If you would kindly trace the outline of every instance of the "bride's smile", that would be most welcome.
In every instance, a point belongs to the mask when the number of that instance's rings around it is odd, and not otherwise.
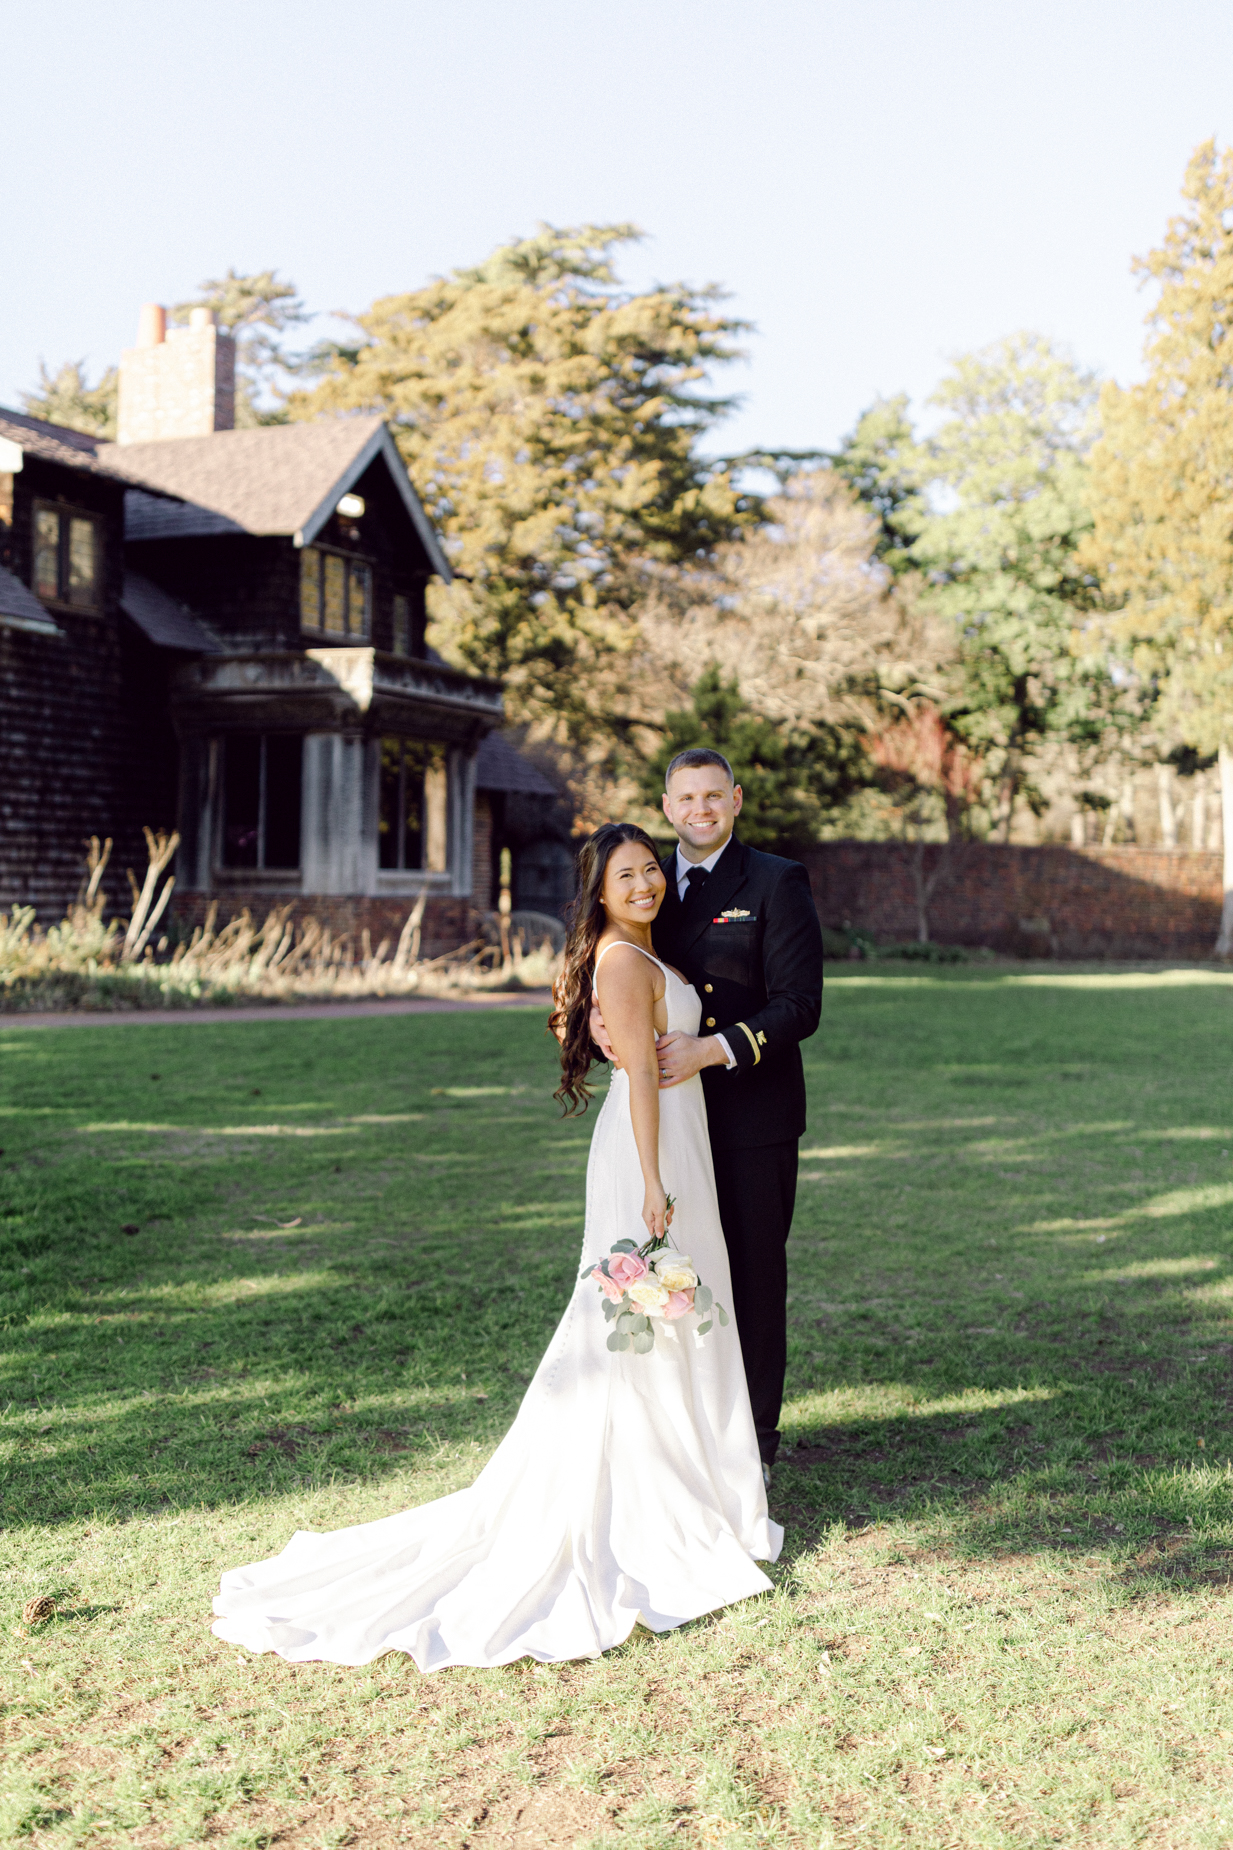
[[[601,894],[603,908],[612,924],[620,928],[631,928],[635,939],[649,948],[651,940],[649,928],[658,913],[667,889],[666,878],[658,861],[639,841],[621,844],[611,855],[604,876]]]

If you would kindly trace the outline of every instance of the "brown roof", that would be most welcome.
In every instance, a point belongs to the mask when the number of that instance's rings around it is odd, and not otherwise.
[[[0,437],[7,438],[32,455],[46,461],[96,474],[108,474],[95,457],[100,444],[98,439],[76,430],[0,407]]]
[[[144,538],[231,531],[262,535],[291,535],[305,545],[332,514],[338,500],[379,454],[384,455],[435,569],[448,580],[450,573],[438,540],[417,499],[390,432],[380,415],[369,415],[214,433],[206,436],[97,447],[102,467],[139,489],[175,496],[185,505],[155,507],[146,494],[130,496],[127,512],[129,538]]]

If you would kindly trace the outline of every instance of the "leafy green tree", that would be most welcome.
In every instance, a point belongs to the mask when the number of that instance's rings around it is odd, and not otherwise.
[[[644,566],[702,560],[756,515],[756,501],[739,491],[728,468],[698,455],[699,442],[731,406],[701,388],[710,369],[737,357],[733,339],[743,326],[722,312],[718,290],[675,285],[634,294],[620,286],[614,253],[641,235],[631,226],[541,227],[538,235],[498,249],[485,263],[377,302],[357,320],[357,343],[319,350],[320,384],[292,402],[294,416],[357,410],[379,411],[392,423],[414,482],[464,579],[435,602],[435,641],[463,663],[504,678],[511,715],[587,743],[621,726],[621,660],[635,645]]]
[[[744,791],[744,804],[738,826],[741,838],[756,847],[780,852],[803,848],[816,840],[824,810],[837,804],[870,775],[860,745],[850,732],[823,724],[806,733],[773,723],[748,707],[734,677],[726,681],[717,665],[710,664],[691,688],[692,706],[666,713],[659,749],[641,764],[639,780],[646,803],[658,808],[666,766],[680,750],[707,746],[727,756]]]
[[[948,717],[959,734],[984,760],[994,786],[991,807],[1003,838],[1008,836],[1017,799],[1042,802],[1032,777],[1033,760],[1050,742],[1094,749],[1130,713],[1114,688],[1104,656],[1076,651],[1072,641],[1101,602],[1098,582],[1077,556],[1089,526],[1086,455],[1095,436],[1096,381],[1041,336],[1020,334],[958,360],[931,400],[947,414],[936,433],[916,450],[914,477],[923,492],[908,558],[925,577],[927,604],[953,621],[959,636],[958,686]]]
[[[275,270],[246,274],[229,267],[223,278],[203,280],[195,297],[175,305],[167,313],[171,325],[186,325],[193,307],[206,306],[214,311],[219,325],[236,337],[236,426],[242,428],[288,421],[282,402],[302,361],[287,350],[286,339],[290,331],[310,320],[294,284],[280,279]]]
[[[878,532],[874,547],[875,556],[898,578],[915,571],[910,549],[917,538],[924,510],[916,470],[919,461],[917,441],[908,413],[908,394],[878,400],[867,410],[830,459],[830,465],[877,518]]]
[[[39,385],[35,391],[21,393],[21,404],[27,414],[107,440],[115,437],[118,403],[118,370],[114,367],[107,368],[96,385],[90,386],[87,380],[84,361],[62,363],[53,375],[41,362]]]
[[[1176,737],[1199,754],[1219,754],[1224,825],[1224,905],[1216,954],[1233,957],[1233,527],[1229,513],[1233,463],[1233,149],[1221,153],[1211,139],[1195,150],[1183,182],[1183,211],[1169,222],[1162,245],[1134,266],[1161,286],[1148,318],[1147,378],[1129,389],[1108,385],[1100,401],[1104,432],[1092,456],[1094,527],[1084,558],[1105,580],[1113,609],[1106,626],[1114,641],[1133,653],[1141,675],[1159,686],[1161,716]]]

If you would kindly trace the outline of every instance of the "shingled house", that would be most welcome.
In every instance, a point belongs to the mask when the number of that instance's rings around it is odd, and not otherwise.
[[[443,948],[467,935],[473,910],[491,905],[491,820],[508,789],[553,788],[510,750],[490,752],[477,841],[477,748],[503,717],[499,684],[451,669],[425,648],[425,587],[433,573],[448,581],[451,570],[413,489],[387,425],[377,416],[232,430],[234,346],[202,310],[187,329],[167,332],[161,310],[145,309],[138,346],[121,360],[119,440],[113,444],[18,414],[0,410],[0,906],[34,903],[43,919],[56,918],[79,884],[83,836],[114,835],[117,871],[144,861],[141,826],[181,830],[175,913],[190,923],[217,897],[224,914],[286,901],[339,927],[388,932],[426,889],[425,949]]]

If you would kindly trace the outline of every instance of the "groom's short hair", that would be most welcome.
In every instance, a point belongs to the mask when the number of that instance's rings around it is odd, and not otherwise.
[[[710,748],[690,748],[675,755],[669,763],[665,772],[664,785],[666,792],[672,776],[679,770],[702,767],[712,765],[723,770],[732,784],[735,785],[735,776],[729,761],[717,751]]]

